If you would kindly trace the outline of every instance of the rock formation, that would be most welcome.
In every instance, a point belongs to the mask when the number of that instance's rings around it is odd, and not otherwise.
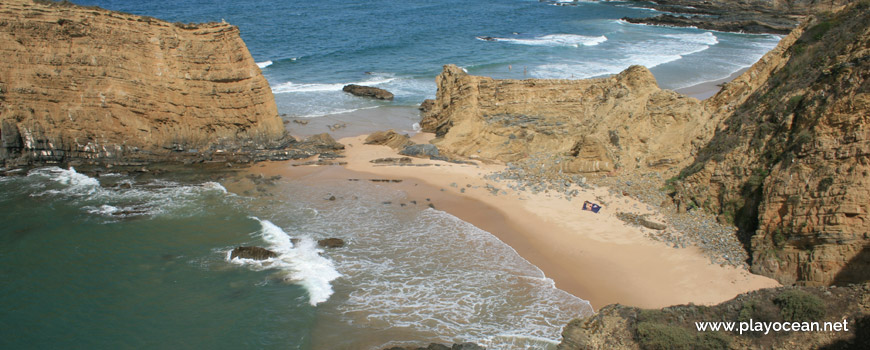
[[[365,144],[380,145],[384,145],[400,151],[406,147],[415,144],[410,139],[408,135],[402,135],[397,133],[393,130],[386,131],[380,131],[370,134],[364,141]]]
[[[393,94],[386,90],[374,87],[356,85],[354,84],[350,84],[345,86],[344,86],[342,90],[356,96],[367,97],[383,100],[393,100],[394,96]]]
[[[866,349],[870,344],[870,283],[840,288],[814,287],[786,287],[767,289],[742,294],[729,301],[713,306],[680,305],[657,310],[647,310],[619,305],[610,305],[603,308],[595,315],[584,319],[575,319],[563,328],[561,343],[557,346],[557,350],[572,350],[683,349]],[[845,324],[849,331],[830,331],[768,332],[745,331],[741,335],[735,326],[735,332],[717,331],[698,331],[694,322],[717,321],[747,322],[751,319],[755,322],[771,322],[798,321],[819,322],[822,328],[826,322]]]
[[[870,13],[863,4],[847,12],[820,18],[808,24],[805,31],[779,58],[784,63],[723,121],[716,136],[700,151],[693,164],[682,171],[676,183],[676,199],[683,205],[701,206],[735,222],[745,234],[741,237],[752,253],[753,272],[773,277],[785,284],[797,283],[813,285],[867,281],[870,276],[870,216],[870,106]]]
[[[438,88],[437,98],[423,113],[422,128],[439,136],[434,142],[442,152],[472,158],[493,159],[508,162],[526,158],[530,153],[565,154],[562,171],[572,173],[611,171],[620,168],[644,168],[677,170],[678,166],[686,164],[687,156],[713,135],[716,123],[704,111],[701,101],[667,90],[661,90],[649,70],[641,66],[633,66],[619,74],[608,78],[581,80],[550,80],[546,79],[500,80],[469,75],[456,66],[448,65],[436,80]]]
[[[689,0],[659,0],[652,2],[638,2],[637,6],[652,8],[666,13],[651,17],[638,18],[626,17],[622,19],[628,22],[667,26],[690,27],[712,30],[734,32],[787,34],[796,27],[809,14],[827,11],[836,11],[854,0],[832,0],[828,1],[796,0],[781,1],[777,0],[762,0],[744,1],[722,0],[703,1]]]
[[[289,143],[269,86],[240,37],[238,27],[223,23],[191,24],[169,23],[152,18],[109,11],[94,7],[81,7],[64,2],[9,0],[0,3],[0,99],[0,158],[22,160],[26,162],[64,161],[72,159],[152,159],[184,154],[224,153],[284,147]]]
[[[265,248],[253,246],[240,246],[235,248],[231,252],[230,259],[238,258],[243,259],[264,260],[277,257],[277,253],[274,252]]]
[[[718,215],[721,222],[734,222],[741,230],[740,238],[751,255],[752,271],[792,284],[824,285],[870,280],[870,204],[870,131],[868,127],[870,112],[870,50],[870,2],[860,2],[834,15],[817,15],[782,39],[778,46],[709,100],[701,101],[658,88],[649,70],[636,66],[612,77],[586,80],[497,80],[469,75],[457,67],[447,65],[437,79],[437,99],[423,103],[423,130],[436,133],[435,145],[447,155],[511,162],[543,154],[555,159],[549,171],[561,174],[598,172],[616,175],[657,173],[668,179],[678,211],[699,206]]]

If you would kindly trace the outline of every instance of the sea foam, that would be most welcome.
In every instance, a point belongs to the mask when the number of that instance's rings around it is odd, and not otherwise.
[[[570,47],[593,46],[600,44],[608,40],[605,36],[588,36],[573,34],[552,34],[531,38],[510,38],[488,37],[478,37],[478,40],[503,42],[515,44],[539,46],[566,46]]]
[[[238,258],[230,259],[230,252],[227,253],[227,260],[234,263],[251,267],[258,270],[276,268],[287,272],[286,279],[304,287],[309,295],[309,303],[313,306],[328,300],[333,293],[331,282],[341,276],[330,260],[320,255],[323,251],[317,248],[317,244],[313,239],[306,237],[301,237],[295,246],[288,234],[278,226],[267,220],[251,217],[260,223],[261,229],[255,234],[268,243],[267,248],[279,254],[276,258],[261,260],[242,259]]]
[[[273,63],[270,59],[269,61],[259,62],[256,63],[258,67],[262,69],[267,67],[273,64]]]

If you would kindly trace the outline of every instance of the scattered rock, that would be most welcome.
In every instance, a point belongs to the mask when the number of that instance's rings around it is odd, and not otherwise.
[[[277,253],[274,252],[265,248],[253,246],[240,246],[233,249],[231,253],[231,259],[239,258],[243,259],[264,260],[277,257]]]
[[[386,131],[380,131],[372,133],[365,139],[364,144],[381,145],[385,145],[398,150],[404,149],[406,146],[414,145],[409,136],[396,133],[393,129]]]

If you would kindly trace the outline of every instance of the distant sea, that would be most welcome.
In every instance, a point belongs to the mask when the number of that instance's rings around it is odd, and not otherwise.
[[[560,327],[574,317],[592,314],[588,301],[555,288],[551,280],[497,238],[442,211],[420,206],[382,205],[409,201],[404,194],[379,183],[281,180],[266,194],[238,195],[226,192],[224,174],[180,170],[167,175],[83,174],[73,169],[47,167],[19,171],[0,180],[0,349],[46,348],[375,349],[390,345],[474,340],[495,349],[551,348],[560,338]],[[581,2],[574,6],[555,6],[534,0],[356,1],[202,1],[80,0],[76,3],[182,22],[226,21],[239,27],[248,48],[272,86],[281,114],[311,118],[353,110],[413,106],[435,95],[434,79],[445,63],[457,64],[473,74],[507,78],[586,78],[616,73],[634,63],[649,66],[663,88],[678,88],[725,77],[753,63],[778,42],[778,36],[733,34],[686,28],[667,28],[628,24],[617,18],[656,14],[625,2]],[[265,246],[280,253],[279,258],[263,263],[228,259],[227,251],[240,244]],[[350,97],[339,90],[349,82],[388,88],[397,98],[391,103]],[[316,239],[337,236],[348,241],[348,247],[325,251],[316,247]]]

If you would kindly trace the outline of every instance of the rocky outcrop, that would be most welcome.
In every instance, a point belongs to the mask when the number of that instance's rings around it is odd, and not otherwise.
[[[654,169],[674,172],[688,160],[686,155],[691,154],[713,135],[716,122],[705,110],[701,101],[659,88],[652,74],[643,66],[632,66],[619,74],[608,78],[581,80],[499,80],[469,75],[456,66],[448,65],[436,79],[438,90],[436,100],[424,109],[421,124],[424,131],[433,132],[439,137],[432,142],[444,153],[472,158],[492,159],[508,162],[526,158],[530,154],[550,154],[564,156],[559,169],[567,173],[608,172],[618,169]]]
[[[28,162],[64,161],[72,159],[102,160],[161,159],[206,154],[221,155],[285,148],[294,141],[287,137],[269,86],[240,37],[238,28],[225,23],[191,24],[169,23],[151,18],[50,1],[10,0],[0,3],[0,99],[0,157]]]
[[[741,238],[752,253],[752,271],[775,278],[785,284],[795,283],[813,285],[867,281],[870,276],[870,204],[870,82],[867,77],[870,72],[870,15],[865,4],[846,12],[813,20],[777,58],[782,62],[756,90],[723,121],[716,136],[700,151],[693,164],[682,171],[675,184],[677,202],[684,206],[700,206],[720,215],[723,220],[734,221],[743,233]]]
[[[723,0],[702,1],[690,0],[660,0],[652,2],[639,1],[637,6],[652,8],[666,13],[650,17],[638,18],[626,17],[621,19],[631,23],[697,28],[721,31],[748,33],[760,33],[787,34],[799,25],[806,16],[815,13],[835,11],[855,0],[834,0],[830,1],[796,0],[785,1],[773,0],[763,0],[745,1]]]
[[[379,88],[366,86],[362,86],[353,84],[345,85],[342,90],[356,96],[367,97],[383,100],[394,100],[394,95],[388,91]]]
[[[277,253],[274,252],[265,248],[253,246],[248,247],[246,246],[240,246],[232,250],[230,255],[230,259],[238,258],[243,259],[264,260],[277,257]]]
[[[609,305],[599,310],[597,314],[584,319],[575,319],[563,328],[561,343],[557,346],[558,350],[600,350],[674,349],[866,349],[870,343],[870,283],[839,288],[817,287],[786,287],[760,290],[739,295],[735,299],[713,306],[680,305],[657,310],[648,310],[618,305]],[[820,331],[779,332],[746,330],[741,333],[737,322],[819,322]],[[698,331],[695,322],[712,322],[735,322],[734,331]],[[840,331],[824,330],[824,322],[840,325]]]

